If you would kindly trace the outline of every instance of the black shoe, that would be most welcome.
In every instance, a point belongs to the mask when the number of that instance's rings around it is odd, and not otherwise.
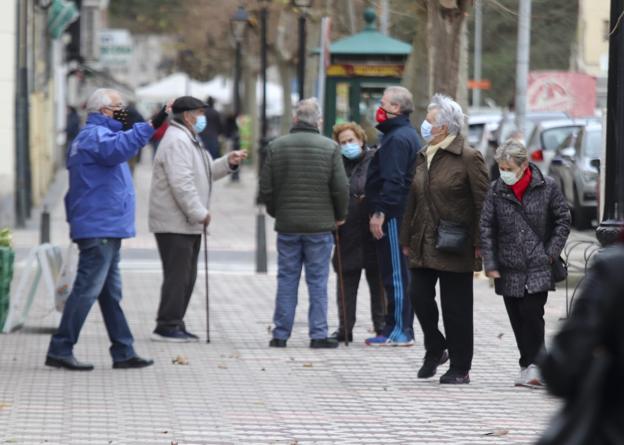
[[[335,339],[338,342],[344,342],[345,340],[345,335],[343,331],[338,330],[331,334],[329,338]],[[353,342],[353,334],[349,332],[348,339],[349,342]]]
[[[287,345],[287,340],[274,338],[270,341],[269,346],[272,347],[281,348],[285,348]]]
[[[468,372],[453,370],[455,369],[449,369],[445,374],[440,377],[440,384],[470,384],[470,379]]]
[[[150,359],[146,359],[136,356],[127,360],[115,362],[113,364],[113,369],[123,369],[142,368],[150,366],[154,364],[154,361]]]
[[[422,379],[427,378],[433,377],[436,373],[437,367],[445,363],[448,359],[448,353],[445,349],[441,355],[431,358],[425,357],[422,367],[418,371],[417,377]]]
[[[45,365],[48,366],[58,368],[63,368],[74,371],[90,371],[94,369],[94,367],[92,364],[79,362],[76,358],[72,356],[67,358],[56,358],[49,356],[46,357]]]
[[[199,336],[196,335],[184,329],[183,332],[189,339],[189,340],[193,342],[197,342],[200,340]]]
[[[326,338],[324,339],[312,339],[310,342],[310,348],[321,348],[330,349],[339,347],[339,343],[336,339],[332,338]]]

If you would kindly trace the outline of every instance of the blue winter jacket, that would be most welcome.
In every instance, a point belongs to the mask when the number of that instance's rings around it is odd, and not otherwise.
[[[65,197],[66,218],[70,225],[70,236],[72,240],[91,238],[127,238],[135,236],[135,193],[131,175],[127,162],[149,141],[155,130],[147,123],[137,123],[129,131],[121,131],[123,124],[100,113],[89,113],[85,127],[79,133],[72,144],[67,157],[67,167],[69,171],[69,189]]]
[[[370,213],[382,212],[386,215],[386,219],[393,218],[401,218],[403,214],[407,197],[413,178],[416,156],[421,148],[417,132],[411,124],[408,115],[401,115],[378,124],[377,129],[383,133],[380,143],[380,147],[376,152],[369,166],[365,192]]]

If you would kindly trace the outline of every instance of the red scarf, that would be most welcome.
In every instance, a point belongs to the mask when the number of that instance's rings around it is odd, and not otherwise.
[[[531,169],[532,168],[528,167],[522,177],[513,185],[511,187],[514,194],[519,201],[522,202],[523,197],[530,184],[532,179],[532,174]]]

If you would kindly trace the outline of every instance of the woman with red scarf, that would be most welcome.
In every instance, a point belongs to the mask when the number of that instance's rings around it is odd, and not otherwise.
[[[542,387],[542,382],[536,359],[544,344],[544,308],[549,290],[555,290],[551,264],[558,259],[570,232],[571,218],[569,208],[559,188],[551,178],[543,176],[537,167],[529,163],[527,150],[522,143],[511,139],[499,147],[495,156],[500,172],[500,178],[493,182],[485,200],[481,216],[481,251],[487,276],[495,280],[495,292],[503,297],[520,354],[520,372],[515,384],[519,386]]]

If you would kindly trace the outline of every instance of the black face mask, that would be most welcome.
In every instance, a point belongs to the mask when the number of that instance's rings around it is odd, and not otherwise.
[[[128,113],[126,109],[122,108],[123,109],[114,110],[113,113],[113,119],[114,119],[120,122],[124,126],[124,130],[127,127],[128,123]]]

